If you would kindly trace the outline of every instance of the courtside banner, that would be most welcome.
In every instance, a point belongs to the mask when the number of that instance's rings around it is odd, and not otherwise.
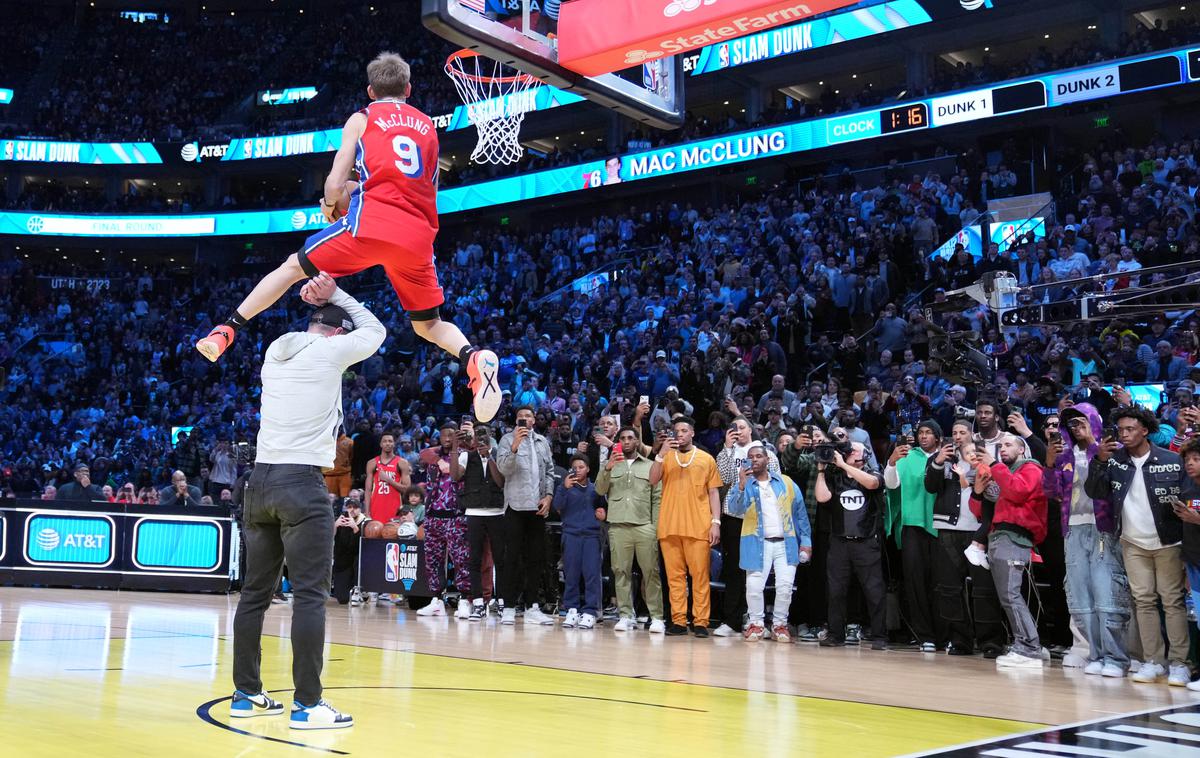
[[[806,2],[791,0],[576,0],[562,4],[559,21],[559,64],[583,75],[595,76],[623,69],[655,59],[683,53],[787,24],[793,24],[819,14],[857,4],[852,0],[810,0]]]
[[[0,212],[0,234],[48,236],[110,237],[132,238],[141,237],[176,237],[227,236],[312,231],[324,228],[327,224],[318,208],[310,207],[284,210],[185,215],[106,216],[96,215],[68,215],[21,212]]]

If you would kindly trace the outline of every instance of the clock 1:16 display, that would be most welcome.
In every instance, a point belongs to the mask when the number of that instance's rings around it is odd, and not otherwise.
[[[910,130],[928,128],[929,124],[929,117],[926,103],[917,103],[880,111],[880,116],[882,133],[886,134]]]

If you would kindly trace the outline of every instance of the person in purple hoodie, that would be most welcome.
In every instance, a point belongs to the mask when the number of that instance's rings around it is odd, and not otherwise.
[[[1066,561],[1066,589],[1069,613],[1089,644],[1089,660],[1085,668],[1085,674],[1117,678],[1125,677],[1130,661],[1125,642],[1131,611],[1130,595],[1114,511],[1110,500],[1088,497],[1084,489],[1089,463],[1096,454],[1102,434],[1102,420],[1096,408],[1089,403],[1079,403],[1060,412],[1062,441],[1053,440],[1048,448],[1043,480],[1046,497],[1060,502]]]

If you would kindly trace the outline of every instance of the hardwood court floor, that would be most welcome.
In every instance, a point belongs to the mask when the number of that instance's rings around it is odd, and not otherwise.
[[[1036,728],[1200,700],[1184,689],[1099,679],[1074,671],[998,673],[990,662],[897,650],[882,652],[724,639],[665,638],[641,632],[617,636],[608,624],[591,631],[420,618],[387,605],[355,609],[329,604],[326,696],[358,721],[351,730],[293,733],[282,716],[229,724],[231,621],[238,597],[0,587],[0,756],[257,756],[382,755],[399,751],[419,755],[735,755],[889,756],[944,747]],[[272,606],[265,627],[263,669],[266,686],[289,702],[288,606]]]

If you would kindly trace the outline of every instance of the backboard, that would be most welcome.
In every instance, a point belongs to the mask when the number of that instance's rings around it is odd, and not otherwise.
[[[621,71],[586,77],[559,65],[557,51],[559,2],[542,0],[422,0],[422,21],[428,29],[458,45],[528,73],[557,88],[573,92],[619,112],[641,123],[663,129],[676,128],[684,122],[684,82],[681,56],[658,59]]]

